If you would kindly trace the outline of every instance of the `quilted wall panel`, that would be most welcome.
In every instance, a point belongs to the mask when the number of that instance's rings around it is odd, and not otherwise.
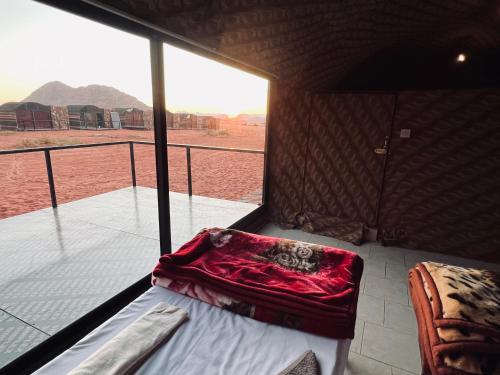
[[[313,95],[312,105],[303,201],[303,213],[307,229],[358,243],[362,242],[364,225],[376,226],[377,206],[383,174],[384,155],[375,154],[374,149],[382,147],[386,136],[389,136],[394,109],[394,94],[348,94],[339,93],[335,94]]]
[[[269,185],[268,191],[271,217],[276,221],[284,225],[295,226],[297,217],[302,209],[303,185],[307,143],[307,132],[309,120],[310,97],[309,93],[297,90],[292,90],[278,86],[276,94],[271,96],[278,99],[271,104],[272,110],[270,115],[269,142],[269,169],[268,173]]]
[[[380,226],[387,241],[395,240],[405,247],[437,251],[467,257],[500,262],[500,90],[463,90],[459,91],[435,91],[403,92],[399,94],[392,141],[381,205]],[[398,133],[401,128],[411,128],[411,139],[400,138]]]
[[[301,91],[290,90],[275,103],[277,109],[270,131],[270,207],[275,221],[326,234],[356,243],[361,241],[360,225],[379,225],[383,240],[388,243],[392,241],[403,247],[442,252],[461,256],[500,262],[500,120],[500,90],[471,90],[402,92],[394,95],[360,94],[310,95]],[[380,147],[387,131],[386,124],[393,122],[391,146],[380,204],[379,222],[374,221],[376,209],[382,158],[378,159],[372,154],[374,147]],[[399,138],[401,128],[411,129],[411,139]],[[393,104],[397,95],[396,115],[392,121]]]

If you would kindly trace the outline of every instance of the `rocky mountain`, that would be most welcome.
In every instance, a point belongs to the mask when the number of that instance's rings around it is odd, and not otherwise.
[[[206,115],[218,118],[222,121],[228,123],[240,125],[266,125],[266,114],[239,114],[235,117],[230,117],[226,114],[214,113],[195,113],[201,115]]]
[[[88,104],[97,106],[102,108],[135,107],[144,110],[152,109],[136,98],[112,87],[101,85],[91,85],[74,88],[58,81],[54,81],[45,84],[33,92],[23,100],[24,102],[31,101],[40,103],[46,105],[50,105],[63,106],[73,104]]]
[[[243,124],[252,125],[265,125],[266,121],[266,115],[262,114],[239,114],[236,119],[240,120]]]

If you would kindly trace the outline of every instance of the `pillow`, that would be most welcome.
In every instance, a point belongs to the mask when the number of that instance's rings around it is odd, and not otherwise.
[[[308,350],[292,363],[285,369],[277,375],[321,375],[319,364],[315,355],[311,350]]]

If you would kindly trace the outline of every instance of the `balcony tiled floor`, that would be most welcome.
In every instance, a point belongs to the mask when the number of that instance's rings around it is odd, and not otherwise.
[[[156,189],[138,187],[123,189],[60,205],[57,209],[50,208],[0,220],[0,368],[7,363],[94,308],[150,272],[160,254],[158,233]],[[203,227],[216,226],[228,226],[255,209],[257,205],[196,196],[189,198],[186,194],[170,192],[173,248],[177,248],[187,241]]]

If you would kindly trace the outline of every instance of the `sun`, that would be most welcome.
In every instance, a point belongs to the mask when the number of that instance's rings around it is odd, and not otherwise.
[[[241,112],[239,110],[235,109],[231,110],[232,109],[226,109],[225,114],[230,118],[234,118],[238,116]]]
[[[225,114],[230,117],[235,117],[239,114],[254,113],[265,114],[267,106],[267,94],[268,84],[267,80],[220,63],[165,44],[164,49],[166,98],[167,105],[175,111],[183,111],[219,114]]]

